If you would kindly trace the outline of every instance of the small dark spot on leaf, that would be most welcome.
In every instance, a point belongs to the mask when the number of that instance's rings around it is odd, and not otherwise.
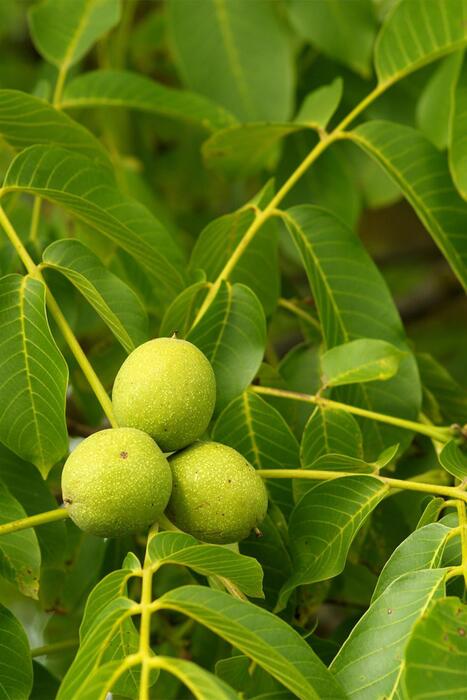
[[[464,628],[459,628],[458,631],[459,636],[460,636],[464,637],[466,633]]]
[[[128,453],[129,452],[124,451],[120,452],[120,457],[123,459],[127,459],[128,457]]]
[[[446,634],[443,636],[443,640],[447,642],[449,641],[449,637],[448,634]]]
[[[387,614],[390,615],[392,614],[393,610],[389,608],[388,610],[387,608]]]

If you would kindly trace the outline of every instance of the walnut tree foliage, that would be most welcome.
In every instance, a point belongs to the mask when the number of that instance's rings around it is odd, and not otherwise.
[[[0,700],[174,700],[399,699],[467,697],[467,431],[465,299],[467,265],[467,0],[9,0],[0,6]],[[212,363],[217,383],[216,407],[207,437],[237,449],[266,479],[270,506],[260,531],[234,546],[207,544],[175,529],[165,517],[147,533],[108,540],[81,533],[61,506],[60,473],[65,459],[78,440],[116,423],[109,394],[124,358],[143,341],[176,332],[199,347]]]

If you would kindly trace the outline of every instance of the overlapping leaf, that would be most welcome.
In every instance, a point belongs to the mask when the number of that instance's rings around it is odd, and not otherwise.
[[[454,95],[462,60],[462,52],[455,52],[447,57],[437,65],[434,73],[425,87],[417,103],[416,118],[417,125],[425,136],[440,150],[444,149],[448,145],[451,115],[454,104]]]
[[[45,306],[45,284],[26,276],[10,275],[0,280],[0,318],[1,340],[0,385],[0,440],[20,457],[35,464],[45,478],[52,465],[67,451],[68,441],[65,419],[65,403],[68,373],[67,366],[52,337],[48,323]]]
[[[467,288],[467,206],[450,183],[450,176],[445,154],[441,153],[417,131],[409,127],[389,122],[373,121],[362,125],[347,134],[351,139],[376,159],[397,183],[442,252],[462,285]]]
[[[467,478],[467,453],[462,445],[458,445],[455,440],[451,440],[445,444],[439,454],[439,460],[442,466],[450,473],[462,481]]]
[[[344,477],[322,483],[304,495],[297,504],[289,519],[289,528],[290,548],[294,567],[293,574],[283,587],[278,606],[283,607],[291,593],[297,586],[327,579],[337,575],[343,570],[350,545],[365,519],[388,492],[388,487],[381,481],[372,477],[363,475]]]
[[[227,127],[237,121],[230,113],[210,100],[194,92],[173,89],[139,74],[128,71],[98,70],[78,76],[67,85],[60,106],[65,109],[78,109],[122,107],[193,123],[211,131]]]
[[[466,0],[413,0],[403,0],[396,4],[384,23],[375,45],[375,65],[379,83],[384,84],[395,82],[411,72],[449,52],[462,47],[467,42],[467,4]]]
[[[303,639],[288,625],[278,617],[247,602],[241,601],[221,592],[197,586],[185,586],[168,592],[158,599],[156,608],[174,610],[189,616],[226,640],[253,660],[302,700],[338,700],[346,696],[323,664]]]
[[[455,184],[462,197],[467,200],[467,60],[465,59],[458,78],[453,100],[453,110],[451,116],[451,122],[449,160],[450,169]]]
[[[326,129],[329,122],[339,105],[342,96],[343,86],[343,82],[341,78],[336,78],[329,85],[325,85],[314,90],[306,96],[294,120],[299,123],[306,124],[316,129]]]
[[[45,267],[53,269],[64,275],[83,295],[94,308],[128,353],[148,339],[148,318],[144,307],[135,292],[105,267],[96,255],[77,240],[68,239],[54,242],[43,252],[43,263]]]
[[[0,695],[1,700],[29,700],[33,679],[33,674],[28,639],[22,626],[13,614],[4,606],[0,604],[0,640],[1,660],[0,664],[1,672]]]
[[[328,386],[335,386],[366,382],[387,380],[394,376],[398,370],[403,353],[393,345],[384,341],[373,339],[365,339],[364,338],[333,347],[321,356],[321,365],[324,383]]]
[[[142,205],[126,198],[116,189],[110,176],[89,159],[76,155],[63,149],[37,146],[25,150],[14,159],[5,177],[3,192],[26,192],[40,196],[64,207],[67,211],[95,229],[129,253],[157,282],[154,292],[155,297],[165,301],[172,298],[184,286],[183,273],[177,268],[181,255],[176,244],[158,220]]]
[[[221,410],[234,398],[243,392],[251,382],[259,368],[263,357],[266,339],[266,327],[263,309],[254,293],[247,287],[241,284],[232,285],[228,282],[223,282],[212,304],[201,319],[188,334],[187,339],[199,347],[212,364],[216,377],[217,392],[216,411]]]
[[[404,665],[404,651],[415,624],[419,621],[433,601],[444,594],[445,569],[430,569],[407,573],[397,578],[376,600],[355,626],[331,665],[330,669],[349,695],[358,700],[372,700],[376,697],[396,697],[400,690],[400,680]]]
[[[397,310],[383,279],[357,237],[342,222],[326,211],[312,206],[301,206],[290,209],[286,216],[286,222],[302,258],[318,310],[325,340],[328,348],[359,338],[374,338],[387,341],[408,354],[400,364],[397,376],[383,383],[372,383],[338,389],[338,395],[344,402],[364,407],[371,410],[414,420],[417,416],[421,401],[421,393],[417,367],[408,347]],[[364,434],[372,459],[390,444],[400,443],[404,446],[408,439],[407,432],[380,425],[374,422],[362,421]]]

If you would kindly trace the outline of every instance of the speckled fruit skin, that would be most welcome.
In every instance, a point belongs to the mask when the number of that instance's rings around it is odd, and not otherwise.
[[[86,532],[103,537],[116,537],[142,530],[156,521],[164,510],[169,499],[172,485],[171,471],[168,462],[159,447],[147,434],[132,428],[119,428],[100,431],[83,440],[70,455],[64,466],[62,474],[62,490],[64,503],[72,519],[78,527]]]
[[[137,428],[150,434],[164,452],[179,450],[197,440],[206,430],[213,414],[216,398],[216,387],[213,369],[204,354],[193,343],[175,338],[159,338],[147,342],[135,349],[122,364],[115,380],[112,397],[115,414],[120,425]]]
[[[173,480],[172,494],[166,512],[169,519],[180,529],[205,542],[223,544],[237,542],[247,537],[264,519],[268,503],[267,491],[261,478],[243,456],[235,450],[223,444],[214,442],[198,442],[169,458]]]

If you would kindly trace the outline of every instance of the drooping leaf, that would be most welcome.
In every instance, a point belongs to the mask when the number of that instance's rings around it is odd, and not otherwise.
[[[66,0],[43,0],[31,7],[29,11],[29,21],[31,36],[38,51],[50,62],[58,66],[62,65],[69,67],[81,59],[89,50],[98,38],[117,24],[120,18],[120,0],[75,0],[71,3]]]
[[[15,584],[24,595],[34,598],[38,597],[41,556],[38,540],[32,528],[0,535],[0,575]],[[20,504],[11,494],[4,484],[0,481],[0,525],[26,517],[26,513]]]
[[[237,120],[226,110],[208,99],[194,92],[174,89],[152,80],[143,75],[127,71],[106,70],[100,69],[76,77],[66,86],[61,103],[63,109],[80,109],[121,107],[150,113],[178,120],[187,121],[211,131],[228,127]]]
[[[425,136],[440,150],[444,149],[448,145],[451,114],[454,101],[454,93],[462,61],[462,52],[457,52],[447,56],[437,67],[421,95],[417,104],[416,119],[418,126]]]
[[[13,614],[4,606],[0,604],[0,647],[1,651],[0,676],[0,700],[29,700],[33,679],[32,664],[27,636],[22,626]]]
[[[451,122],[449,158],[450,171],[455,184],[461,196],[466,200],[467,198],[467,140],[466,136],[467,128],[467,60],[464,59],[463,67],[460,71],[453,99],[453,110],[451,116]]]
[[[399,576],[423,569],[438,568],[440,564],[447,537],[452,530],[445,525],[437,522],[429,524],[411,533],[395,550],[385,565],[380,575],[372,597],[373,601],[377,599]]]
[[[308,645],[293,629],[278,617],[250,603],[241,601],[221,592],[198,586],[184,586],[164,594],[157,602],[156,607],[162,610],[174,610],[189,616],[226,640],[253,660],[302,700],[338,700],[346,696]]]
[[[173,532],[161,532],[151,540],[148,550],[149,557],[154,563],[163,564],[179,564],[188,567],[205,576],[219,576],[230,580],[246,595],[259,598],[263,597],[262,586],[263,573],[261,567],[255,559],[245,556],[219,545],[200,544],[196,539],[183,533]]]
[[[338,574],[343,570],[350,545],[365,519],[388,492],[388,487],[381,481],[372,477],[363,475],[338,478],[321,484],[303,496],[294,509],[289,520],[290,549],[294,566],[293,574],[283,587],[278,606],[283,607],[292,591],[298,586],[328,579]]]
[[[415,625],[405,652],[404,673],[402,681],[403,697],[412,700],[421,700],[427,697],[435,697],[441,700],[450,700],[464,695],[467,685],[467,670],[465,661],[467,652],[467,607],[457,598],[452,597],[437,600],[424,616]]]
[[[423,0],[403,0],[396,4],[386,19],[378,36],[375,47],[375,65],[379,83],[384,84],[395,82],[411,72],[447,53],[462,47],[467,41],[467,5],[466,0],[431,0],[427,3]]]
[[[295,118],[295,122],[308,125],[315,129],[326,129],[329,122],[339,105],[342,96],[343,86],[343,82],[341,78],[335,78],[332,83],[318,88],[314,90],[306,96]]]
[[[16,90],[2,89],[0,93],[0,136],[15,149],[21,149],[40,144],[65,148],[71,151],[76,151],[97,161],[107,167],[110,178],[110,170],[108,156],[98,139],[88,130],[54,107],[47,102],[36,97]]]
[[[209,97],[229,110],[242,121],[273,120],[283,120],[288,118],[291,112],[293,83],[291,45],[277,14],[275,4],[245,0],[207,0],[202,3],[181,3],[176,0],[170,0],[168,7],[169,28],[175,51],[175,59],[184,82],[193,90]]]
[[[298,33],[330,57],[337,60],[365,77],[369,77],[371,70],[371,61],[372,51],[376,30],[376,19],[372,3],[368,0],[355,0],[351,3],[344,0],[335,0],[331,3],[321,2],[309,2],[305,0],[292,0],[290,4],[290,14],[291,20]]]
[[[1,332],[0,395],[0,440],[10,449],[23,459],[34,463],[45,478],[53,464],[67,451],[68,441],[65,419],[65,403],[68,373],[66,364],[52,337],[48,323],[45,305],[45,287],[43,283],[27,276],[11,275],[0,279],[0,326]]]
[[[332,348],[324,353],[321,358],[321,366],[325,385],[329,387],[363,382],[388,380],[397,373],[401,359],[404,353],[393,345],[381,340],[361,338]]]
[[[467,237],[465,233],[467,222],[467,204],[463,201],[454,188],[449,186],[450,177],[446,156],[440,153],[418,132],[410,127],[388,122],[374,121],[363,124],[347,135],[381,164],[400,187],[403,194],[413,207],[418,216],[446,258],[462,285],[467,289]]]
[[[187,339],[199,347],[212,364],[216,377],[217,393],[216,410],[220,411],[234,398],[241,394],[251,382],[259,368],[263,357],[266,339],[265,317],[262,307],[254,293],[247,287],[241,284],[232,284],[223,282],[212,304],[201,319],[188,334]]]
[[[212,438],[237,450],[257,469],[287,468],[292,469],[299,467],[299,448],[298,443],[284,419],[277,411],[260,397],[250,392],[245,392],[226,407],[217,420],[212,431]],[[291,482],[283,479],[269,480],[268,487],[274,501],[287,517],[292,507]]]
[[[404,651],[414,626],[423,615],[433,601],[444,594],[445,569],[431,569],[412,572],[399,577],[379,596],[355,626],[332,663],[330,669],[349,694],[357,700],[372,700],[376,697],[396,697],[400,689],[400,679],[404,664]]]
[[[264,306],[266,315],[271,314],[275,309],[280,290],[280,282],[278,256],[278,234],[276,222],[271,220],[262,226],[249,244],[229,277],[230,281],[241,283],[250,287]],[[244,235],[255,219],[255,214],[251,208],[246,208],[214,220],[202,231],[193,249],[190,262],[190,270],[202,269],[206,274],[207,280],[213,282],[221,272]]]
[[[364,407],[374,411],[416,420],[421,402],[421,392],[417,368],[404,336],[403,328],[396,308],[385,283],[376,267],[355,235],[338,219],[324,210],[311,206],[298,206],[289,210],[286,216],[287,225],[301,255],[317,307],[327,348],[360,338],[374,338],[387,341],[407,354],[400,364],[398,375],[383,383],[371,383],[339,388],[337,395],[342,402]],[[407,432],[365,420],[361,423],[367,447],[372,459],[390,444],[400,443],[403,447],[409,438]]]
[[[183,273],[175,266],[181,261],[181,255],[176,244],[158,220],[142,205],[126,198],[115,188],[112,178],[88,158],[76,155],[62,149],[37,146],[25,150],[14,159],[5,177],[3,192],[26,192],[40,196],[65,208],[68,212],[92,227],[129,253],[158,282],[154,289],[155,298],[166,300],[171,298],[184,286]]]
[[[439,460],[442,466],[450,473],[462,481],[467,478],[467,454],[462,446],[458,445],[454,439],[444,445],[439,454]]]
[[[128,353],[148,339],[148,319],[145,309],[136,293],[115,275],[106,269],[98,257],[78,240],[68,239],[53,242],[43,253],[43,265],[61,273],[79,290],[108,326]]]

